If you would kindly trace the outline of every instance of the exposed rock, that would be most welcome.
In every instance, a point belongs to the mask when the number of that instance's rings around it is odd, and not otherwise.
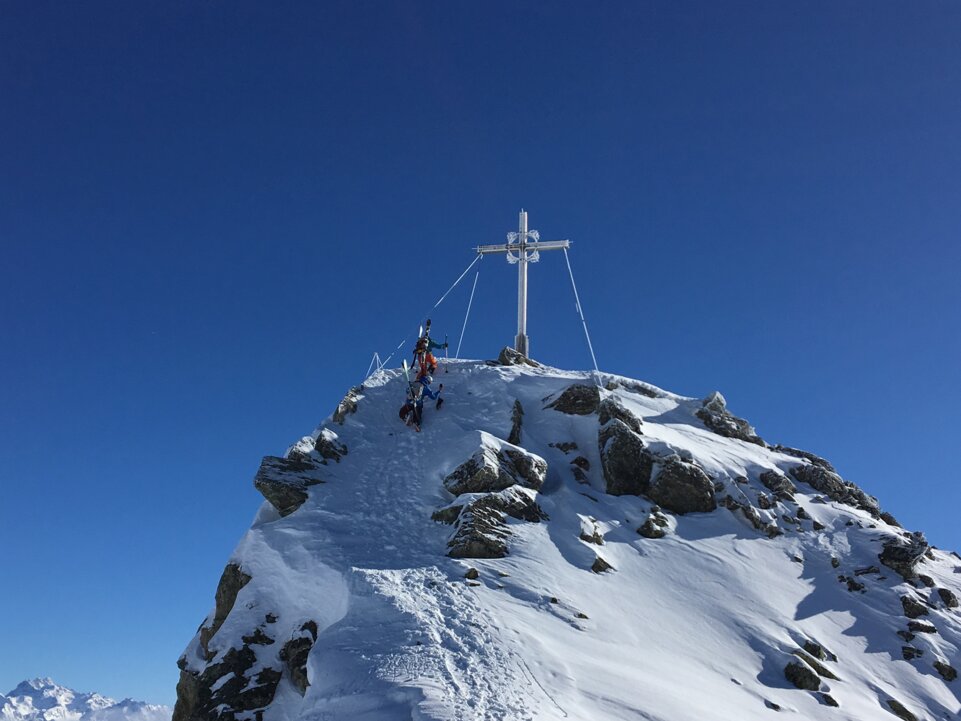
[[[784,670],[785,678],[796,687],[803,690],[816,691],[820,688],[821,682],[817,674],[807,665],[799,661],[791,661],[786,666]]]
[[[183,668],[177,688],[178,697],[173,716],[173,721],[209,721],[213,719],[235,719],[238,714],[264,708],[272,701],[281,676],[279,671],[265,667],[252,679],[246,675],[256,662],[256,656],[249,646],[245,645],[240,649],[230,648],[221,658],[220,662],[208,665],[199,675]]]
[[[594,573],[600,574],[609,570],[613,570],[613,567],[601,557],[597,556],[592,564],[591,569]]]
[[[797,512],[797,518],[801,520],[811,520],[811,517],[803,507],[798,507]]]
[[[956,608],[960,605],[957,597],[951,590],[944,588],[938,588],[937,592],[943,603],[949,608]]]
[[[479,573],[476,568],[470,567],[465,574],[465,578],[469,580],[477,580],[479,577]]]
[[[569,415],[590,415],[598,412],[600,401],[600,392],[597,386],[582,384],[573,384],[565,389],[557,398],[547,405],[547,407]]]
[[[245,573],[236,563],[229,563],[225,568],[219,581],[215,594],[215,607],[214,616],[209,626],[202,626],[200,630],[200,644],[206,659],[210,660],[214,655],[208,649],[208,643],[220,629],[233,607],[240,590],[249,583],[252,577]]]
[[[871,567],[866,567],[855,569],[854,574],[856,576],[866,575],[871,574],[880,574],[880,569],[876,566],[869,566]]]
[[[622,380],[617,381],[610,380],[605,384],[605,388],[610,391],[614,391],[618,388],[623,388],[629,391],[643,395],[649,398],[656,398],[663,397],[663,394],[652,386],[641,383]]]
[[[512,427],[508,438],[508,442],[515,445],[520,445],[521,431],[524,413],[522,405],[519,400],[515,399],[512,411]]]
[[[934,634],[938,632],[934,625],[920,621],[913,621],[913,620],[908,623],[908,630],[915,633],[925,633]]]
[[[843,580],[846,580],[847,584],[848,591],[853,592],[857,592],[865,590],[865,585],[857,581],[852,577],[847,577]]]
[[[904,721],[918,721],[914,714],[907,710],[901,703],[894,699],[888,699],[886,702],[892,713],[893,713]]]
[[[917,635],[907,630],[897,630],[896,634],[905,641],[909,643],[914,640]]]
[[[571,464],[585,471],[590,471],[590,463],[588,459],[583,456],[579,456],[574,458],[571,462]]]
[[[900,538],[891,538],[885,541],[879,559],[882,563],[895,571],[906,580],[913,580],[917,575],[915,567],[920,561],[929,547],[922,533],[918,532],[911,535],[907,541]]]
[[[762,446],[766,445],[746,420],[734,416],[727,410],[725,398],[716,390],[709,396],[703,400],[703,407],[697,410],[695,414],[705,425],[708,429],[724,437],[733,438]]]
[[[323,459],[325,464],[330,460],[337,462],[348,452],[346,445],[340,442],[336,433],[325,428],[321,432],[318,436],[315,442],[315,449]]]
[[[615,398],[607,398],[600,403],[599,408],[599,422],[602,426],[606,424],[611,420],[615,418],[625,423],[630,429],[636,433],[641,433],[642,421],[633,413],[625,407]]]
[[[798,649],[793,653],[807,663],[819,676],[833,680],[840,680],[835,674],[813,657],[802,650]]]
[[[309,653],[317,638],[318,632],[317,624],[313,621],[307,621],[300,629],[284,646],[280,653],[280,658],[287,668],[290,680],[302,697],[310,684],[307,677],[307,662]]]
[[[820,644],[814,641],[806,640],[802,645],[804,650],[813,657],[822,661],[827,660],[837,661],[836,655],[826,649]]]
[[[566,454],[578,448],[577,443],[572,441],[568,442],[549,443],[549,446],[556,448]]]
[[[948,663],[939,660],[934,662],[934,667],[946,682],[953,682],[957,677],[958,674],[955,668]]]
[[[904,613],[909,618],[914,619],[928,614],[928,610],[926,606],[911,596],[903,595],[900,598]]]
[[[837,569],[838,568],[840,564],[840,560],[836,557],[832,557],[831,559],[831,563],[832,567],[833,568]]]
[[[735,513],[739,512],[756,530],[761,530],[763,525],[759,514],[756,508],[747,503],[738,501],[728,494],[722,501],[722,505]]]
[[[714,495],[714,486],[707,474],[696,465],[675,458],[671,458],[662,464],[646,494],[661,506],[678,514],[693,512],[709,512],[715,510],[717,506]]]
[[[603,535],[595,527],[591,533],[584,530],[582,530],[579,536],[580,539],[586,542],[597,545],[604,545]]]
[[[924,651],[915,647],[907,645],[908,646],[902,646],[902,656],[905,661],[910,661],[919,658],[923,655]]]
[[[767,494],[760,493],[758,496],[758,505],[760,509],[765,510],[769,510],[776,507],[777,503],[775,499],[771,496]]]
[[[540,367],[540,364],[528,358],[511,347],[503,348],[498,357],[498,363],[503,366],[521,365],[525,365],[533,367]]]
[[[928,575],[919,573],[918,578],[923,585],[929,588],[933,588],[935,585],[934,579]]]
[[[893,515],[885,511],[880,511],[879,518],[886,523],[893,526],[900,527],[902,526]]]
[[[797,489],[787,476],[776,470],[771,469],[765,471],[760,474],[759,479],[764,486],[773,492],[776,496],[782,500],[792,500]]]
[[[876,518],[880,516],[880,511],[877,500],[864,492],[854,484],[843,480],[838,474],[820,465],[811,463],[797,466],[790,469],[790,474],[798,481],[809,485],[816,490],[825,494],[833,500],[867,511]]]
[[[821,467],[832,473],[837,473],[832,464],[826,460],[812,453],[778,444],[771,447],[771,450],[785,454],[794,457],[808,460],[813,464]]]
[[[828,693],[819,693],[820,697],[826,706],[835,707],[839,707],[839,703]]]
[[[654,516],[649,516],[641,526],[637,529],[637,533],[646,538],[651,539],[656,539],[663,538],[666,534],[662,527],[656,522]]]
[[[358,401],[363,397],[364,385],[352,387],[338,405],[333,414],[333,421],[343,426],[347,416],[356,412],[358,405]]]
[[[825,525],[821,523],[816,520],[814,520],[812,524],[812,527],[814,531],[820,531],[825,529],[826,527]]]
[[[242,636],[242,641],[248,645],[271,645],[276,642],[274,639],[269,637],[261,628],[256,628],[252,634]]]
[[[312,461],[299,458],[283,458],[272,456],[267,456],[262,459],[261,465],[254,479],[254,486],[275,509],[283,516],[287,516],[299,508],[308,498],[307,488],[323,482],[317,475],[318,468]]]
[[[465,493],[492,492],[500,491],[516,484],[536,490],[542,486],[547,473],[547,463],[541,458],[517,446],[503,442],[486,433],[482,433],[481,445],[472,457],[458,467],[444,479],[444,485],[452,494],[459,495]]]
[[[614,419],[600,429],[598,441],[603,473],[606,484],[606,492],[612,495],[640,495],[646,492],[650,484],[653,467],[653,457],[646,451],[643,440],[622,421]]]
[[[433,519],[456,524],[456,529],[448,543],[448,555],[455,558],[497,558],[506,556],[508,552],[507,543],[510,533],[507,526],[506,517],[532,522],[537,522],[546,517],[534,500],[534,492],[516,485],[497,493],[477,494],[463,496],[450,506],[434,513]]]

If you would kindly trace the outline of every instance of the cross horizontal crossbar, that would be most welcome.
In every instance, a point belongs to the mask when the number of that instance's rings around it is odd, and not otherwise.
[[[569,248],[572,243],[568,240],[560,240],[558,241],[542,241],[528,242],[522,245],[524,249],[533,252]],[[476,252],[481,255],[516,251],[522,248],[521,244],[516,244],[481,245],[475,248]]]

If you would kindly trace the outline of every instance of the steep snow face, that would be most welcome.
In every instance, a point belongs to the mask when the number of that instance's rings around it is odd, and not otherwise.
[[[210,719],[416,719],[767,720],[777,708],[806,719],[953,718],[961,709],[955,675],[961,631],[957,609],[961,561],[904,530],[863,491],[841,479],[827,462],[804,452],[765,443],[747,423],[730,415],[719,393],[701,402],[625,378],[460,360],[438,375],[446,401],[440,411],[428,403],[419,434],[398,420],[407,382],[399,371],[380,371],[350,393],[327,422],[279,458],[265,458],[257,483],[267,499],[228,563],[213,610],[183,655],[175,721]]]
[[[38,678],[21,683],[5,697],[0,694],[0,721],[170,721],[171,710],[168,706],[152,705],[128,699],[119,702],[96,693],[81,693],[57,684],[51,678]]]

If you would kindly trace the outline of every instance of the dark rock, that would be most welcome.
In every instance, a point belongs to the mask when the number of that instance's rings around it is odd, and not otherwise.
[[[840,564],[840,560],[836,557],[832,557],[831,559],[831,563],[832,567],[836,569],[838,568]]]
[[[772,710],[776,711],[780,711],[782,706],[769,700],[765,699],[764,702],[766,707]]]
[[[716,509],[713,484],[705,472],[696,465],[674,458],[665,461],[647,491],[647,495],[661,506],[678,514],[693,512],[709,512]]]
[[[521,353],[510,347],[505,347],[500,353],[498,357],[498,363],[503,366],[524,365],[535,367],[540,367],[540,364],[528,358]]]
[[[916,635],[910,631],[904,630],[900,630],[896,634],[900,637],[905,641],[909,643],[915,639]]]
[[[890,525],[898,527],[901,527],[901,525],[896,519],[893,515],[885,511],[881,511],[879,515],[880,519],[881,520]]]
[[[820,688],[821,682],[817,674],[807,665],[799,661],[791,661],[786,666],[784,670],[785,678],[796,687],[803,690],[816,691]]]
[[[951,590],[943,588],[938,588],[937,592],[943,603],[949,608],[956,608],[960,605],[957,597]]]
[[[907,645],[909,646],[902,646],[902,656],[905,661],[910,661],[919,658],[923,655],[924,651],[915,647]]]
[[[932,577],[925,574],[918,573],[918,578],[925,586],[932,589],[935,585],[934,579]]]
[[[760,509],[765,510],[769,510],[776,507],[777,503],[775,499],[771,496],[766,494],[760,493],[758,496],[758,505]]]
[[[771,469],[767,470],[760,474],[759,479],[762,484],[782,500],[793,500],[793,497],[797,490],[793,483],[784,474],[779,471]]]
[[[551,403],[546,407],[570,415],[590,415],[598,412],[600,401],[600,392],[597,386],[582,384],[574,384],[569,386]]]
[[[577,466],[572,466],[572,472],[574,477],[576,481],[583,484],[589,484],[589,479],[587,475],[583,469]]]
[[[613,567],[601,557],[597,556],[592,564],[591,569],[594,573],[600,574],[609,570],[613,570]]]
[[[340,460],[348,451],[347,446],[339,441],[336,433],[325,428],[319,434],[315,442],[315,449],[324,460],[325,465],[330,459],[338,463]]]
[[[364,385],[352,387],[338,405],[333,414],[333,421],[343,426],[347,416],[356,412],[358,405],[358,401],[363,397]]]
[[[508,438],[508,442],[515,445],[520,445],[521,432],[524,412],[522,406],[519,400],[515,399],[512,411],[512,427]]]
[[[821,523],[816,520],[814,520],[812,526],[813,530],[816,531],[820,531],[825,529],[826,527],[825,525]]]
[[[667,534],[655,521],[653,516],[647,518],[645,522],[637,529],[637,533],[646,538],[651,539],[657,539],[662,538]]]
[[[789,472],[798,482],[805,483],[836,501],[867,511],[877,518],[881,513],[876,499],[866,494],[854,484],[843,480],[838,474],[820,465],[814,464],[807,464],[792,467]]]
[[[640,495],[646,492],[650,484],[653,467],[653,457],[646,451],[643,440],[623,422],[615,419],[601,428],[598,438],[599,449],[607,493],[614,495]]]
[[[837,661],[836,655],[826,649],[820,644],[814,641],[806,640],[803,644],[803,649],[813,657],[822,661],[827,660]]]
[[[586,620],[590,618],[586,615],[586,614],[582,612],[579,612],[575,614],[576,619]]]
[[[213,655],[208,649],[208,643],[216,635],[234,606],[239,591],[253,578],[242,571],[239,565],[230,562],[224,569],[215,593],[215,607],[214,616],[210,625],[201,627],[200,632],[200,645],[207,660],[211,659]]]
[[[762,446],[766,446],[765,442],[756,434],[753,428],[746,420],[734,416],[727,410],[725,398],[716,391],[703,401],[703,407],[697,410],[695,414],[705,425],[708,429],[721,436],[741,440]]]
[[[757,509],[747,503],[740,502],[729,495],[722,500],[722,505],[735,513],[739,512],[756,530],[761,530],[763,524]]]
[[[572,441],[568,442],[549,443],[549,446],[556,448],[566,454],[578,448],[577,443]]]
[[[805,459],[816,465],[820,466],[828,471],[832,473],[836,473],[835,468],[826,460],[812,453],[778,444],[771,447],[771,450],[785,454],[793,457]]]
[[[265,623],[272,624],[277,622],[278,616],[272,613],[267,613],[265,616]]]
[[[913,621],[913,620],[908,623],[908,630],[915,633],[926,633],[933,634],[937,633],[936,627],[931,624],[919,621]]]
[[[797,518],[801,520],[811,520],[810,516],[802,506],[797,509]]]
[[[893,713],[904,721],[917,721],[917,718],[901,704],[901,703],[894,699],[888,699],[886,702],[892,713]]]
[[[947,663],[939,660],[934,662],[934,667],[946,682],[951,682],[956,679],[958,674],[955,668]]]
[[[869,567],[859,568],[854,571],[854,575],[858,576],[870,574],[880,574],[880,569],[876,566],[871,566]]]
[[[589,534],[583,530],[578,537],[583,541],[597,545],[603,545],[604,543],[603,536],[595,529],[593,533]]]
[[[442,514],[445,519],[453,516],[456,529],[448,543],[448,555],[455,558],[500,558],[508,554],[507,541],[510,535],[506,521],[507,516],[520,520],[535,522],[547,517],[534,500],[532,493],[518,486],[514,486],[503,491],[466,497],[466,501],[434,513],[435,520],[441,520],[437,515]],[[451,509],[457,509],[455,516]]]
[[[618,381],[611,380],[606,383],[605,388],[610,391],[614,391],[618,388],[623,388],[629,391],[643,395],[649,398],[656,398],[663,397],[663,394],[652,386],[645,384],[623,380]]]
[[[839,703],[828,693],[819,693],[820,697],[826,706],[835,707],[839,707]]]
[[[248,645],[271,645],[276,642],[274,639],[269,637],[261,628],[257,628],[252,634],[242,636],[242,641]]]
[[[465,493],[496,492],[517,484],[536,490],[542,486],[547,473],[547,463],[539,457],[515,446],[509,446],[485,434],[481,446],[474,455],[445,478],[444,485],[452,494],[459,495]]]
[[[642,421],[633,413],[614,398],[607,398],[599,404],[599,422],[602,426],[606,424],[611,420],[616,418],[621,421],[636,433],[641,433]]]
[[[840,680],[835,674],[813,657],[802,650],[798,649],[793,653],[807,663],[819,676],[833,680]]]
[[[465,574],[465,578],[469,580],[477,580],[479,577],[479,573],[477,569],[472,567],[473,568],[469,568]]]
[[[252,679],[246,675],[256,662],[256,655],[249,646],[245,645],[240,649],[231,648],[223,655],[220,662],[208,665],[200,674],[183,669],[177,688],[178,697],[173,716],[174,721],[209,721],[213,719],[235,719],[239,714],[263,708],[271,703],[281,676],[280,672],[266,667]],[[221,683],[224,677],[229,677],[226,682]]]
[[[318,467],[308,459],[265,456],[254,479],[254,486],[275,509],[283,516],[289,515],[299,508],[308,498],[307,488],[323,482],[317,475]]]
[[[915,567],[921,560],[929,547],[922,533],[918,532],[911,535],[907,541],[899,538],[891,538],[885,541],[879,559],[881,563],[893,569],[906,580],[913,580],[917,575]]]
[[[900,599],[904,613],[907,617],[913,619],[918,618],[921,616],[928,615],[928,611],[927,607],[916,599],[910,596],[905,595],[900,597]]]
[[[865,590],[865,585],[857,581],[852,577],[846,577],[847,587],[850,592],[856,592]]]
[[[576,456],[571,462],[571,464],[580,468],[585,471],[590,471],[590,463],[588,459],[583,456]]]

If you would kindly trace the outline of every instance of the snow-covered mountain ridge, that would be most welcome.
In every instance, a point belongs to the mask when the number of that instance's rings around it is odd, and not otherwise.
[[[5,696],[0,693],[0,721],[170,721],[171,709],[167,706],[148,704],[130,699],[117,701],[97,693],[83,693],[61,686],[49,678],[38,678],[22,682]]]
[[[325,719],[533,719],[647,720],[769,719],[774,711],[807,719],[954,719],[960,710],[957,675],[961,557],[929,547],[921,534],[908,532],[869,495],[816,455],[763,441],[748,423],[730,414],[720,393],[697,401],[624,377],[544,368],[505,351],[500,362],[452,361],[444,374],[446,405],[426,408],[423,432],[416,433],[397,418],[407,384],[400,370],[380,371],[349,393],[323,425],[278,457],[266,456],[253,482],[267,499],[233,554],[216,589],[216,604],[183,654],[174,721]]]

